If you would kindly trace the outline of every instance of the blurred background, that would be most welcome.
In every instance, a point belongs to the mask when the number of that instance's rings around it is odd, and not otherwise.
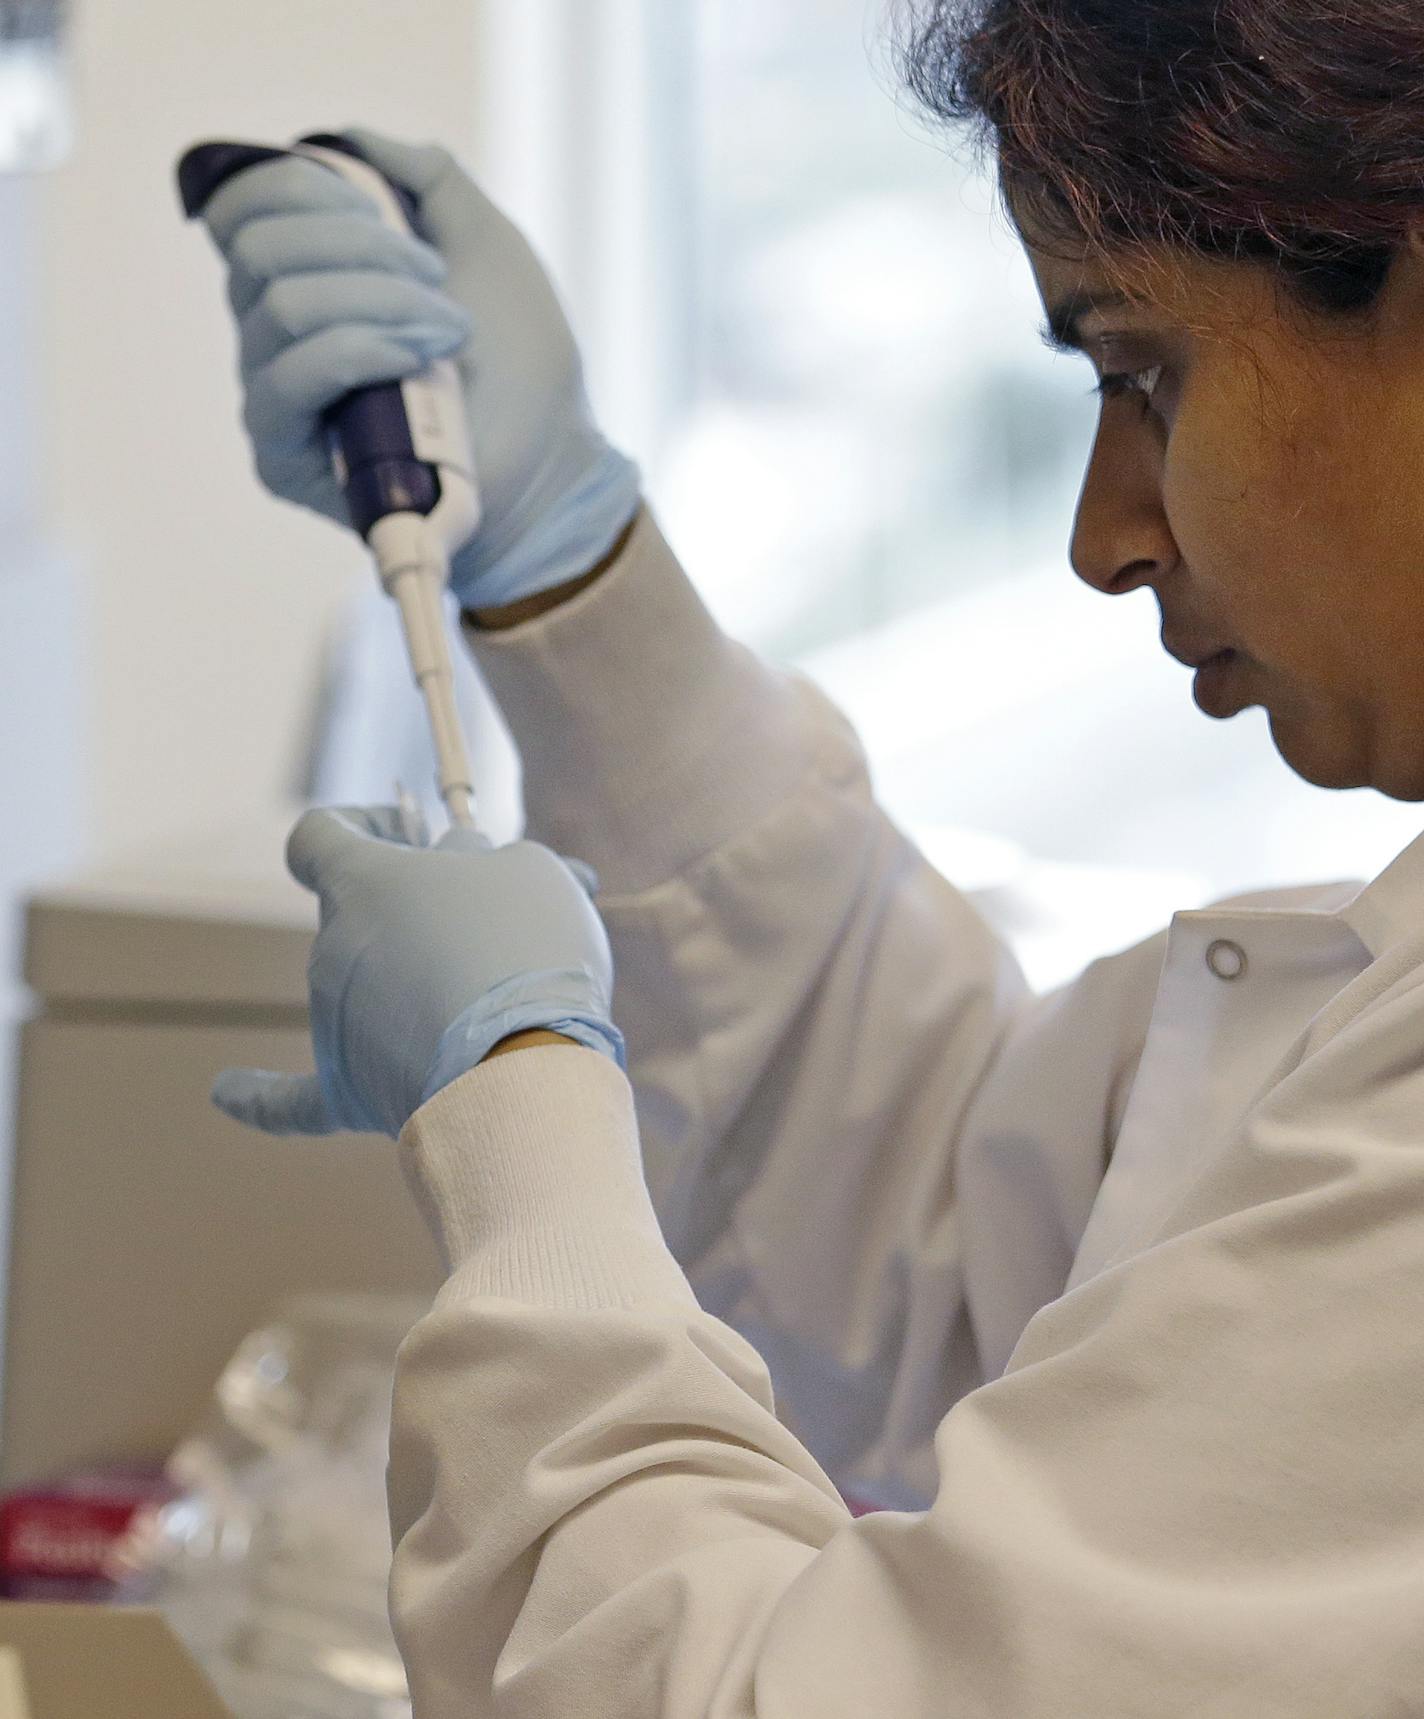
[[[1161,653],[1151,592],[1108,603],[1073,578],[1065,549],[1096,413],[1088,364],[1044,351],[1030,277],[982,179],[896,96],[877,0],[129,0],[125,6],[7,0],[0,10],[0,691],[4,701],[0,969],[9,1043],[24,1016],[98,1008],[91,980],[61,978],[111,946],[99,902],[221,920],[253,871],[280,877],[280,837],[302,799],[388,799],[395,776],[429,773],[396,631],[357,541],[259,490],[239,427],[234,340],[210,243],[180,219],[171,176],[180,150],[205,135],[274,140],[357,122],[451,147],[529,233],[562,288],[606,433],[642,462],[653,507],[713,611],[735,635],[817,678],[859,725],[885,805],[1011,940],[1040,989],[1220,895],[1261,885],[1372,875],[1419,832],[1420,813],[1368,791],[1330,795],[1300,783],[1275,756],[1261,710],[1214,725],[1190,701],[1190,674]],[[497,834],[519,830],[518,758],[469,669],[463,691]],[[30,951],[30,988],[21,983],[25,903],[56,889],[72,942],[52,972]],[[194,978],[161,995],[118,977],[100,1001],[154,1011],[217,1007]],[[299,1057],[300,963],[273,994],[227,998],[280,1013]],[[302,929],[307,906],[284,897],[274,920]],[[197,1132],[203,1081],[186,1088]]]
[[[393,0],[142,0],[121,9],[74,0],[54,98],[66,107],[44,166],[0,177],[0,343],[4,624],[10,888],[61,863],[125,855],[204,832],[306,790],[390,792],[392,733],[416,714],[400,674],[396,635],[355,541],[260,492],[239,427],[233,337],[210,244],[177,216],[171,166],[185,143],[212,133],[271,139],[353,120],[450,145],[531,234],[564,292],[606,431],[642,462],[653,505],[709,603],[735,634],[818,677],[858,721],[891,812],[923,832],[960,831],[968,882],[1035,860],[1170,873],[1172,904],[1261,882],[1370,872],[1415,832],[1416,813],[1369,792],[1332,796],[1300,784],[1275,758],[1260,710],[1214,725],[1190,703],[1190,674],[1161,654],[1151,593],[1112,603],[1077,583],[1065,559],[1069,525],[1096,414],[1088,365],[1041,349],[1029,275],[982,182],[897,97],[881,31],[882,0]],[[1063,955],[1029,955],[1043,982],[1135,929],[1121,884],[1074,901]],[[499,732],[483,737],[491,777],[509,778]],[[11,0],[18,18],[55,8]]]

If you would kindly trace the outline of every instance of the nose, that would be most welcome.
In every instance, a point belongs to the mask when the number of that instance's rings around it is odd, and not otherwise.
[[[1072,534],[1070,560],[1075,572],[1087,584],[1107,595],[1121,595],[1144,586],[1155,586],[1177,566],[1180,555],[1162,505],[1160,463],[1131,436],[1113,437],[1101,423],[1084,478]]]

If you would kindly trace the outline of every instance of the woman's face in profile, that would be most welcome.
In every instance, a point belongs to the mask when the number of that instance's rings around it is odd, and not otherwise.
[[[1285,301],[1264,267],[1162,253],[1140,257],[1133,302],[1083,308],[1070,330],[1063,326],[1076,295],[1100,295],[1114,287],[1099,263],[1035,241],[1025,225],[1025,247],[1047,312],[1087,355],[1099,376],[1131,376],[1104,400],[1074,524],[1071,557],[1080,578],[1108,594],[1150,586],[1160,604],[1164,645],[1194,662],[1227,647],[1235,657],[1204,672],[1194,687],[1199,707],[1218,719],[1261,704],[1282,757],[1302,778],[1326,788],[1373,786],[1401,800],[1424,800],[1424,265],[1416,244],[1402,251],[1371,318],[1314,316]]]

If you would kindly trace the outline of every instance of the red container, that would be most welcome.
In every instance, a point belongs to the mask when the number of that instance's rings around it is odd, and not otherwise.
[[[12,1491],[0,1498],[0,1594],[7,1599],[100,1601],[111,1597],[114,1584],[108,1573],[110,1556],[139,1508],[171,1497],[172,1489],[159,1470],[88,1470]]]

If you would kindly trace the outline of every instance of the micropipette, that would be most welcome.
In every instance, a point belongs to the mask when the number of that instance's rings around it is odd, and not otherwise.
[[[455,825],[474,824],[473,777],[460,724],[442,602],[452,556],[471,539],[480,518],[480,506],[459,375],[452,360],[438,360],[412,378],[353,390],[325,413],[334,470],[346,496],[352,525],[367,541],[384,588],[398,606],[412,669],[424,701],[437,761],[439,792]],[[231,178],[262,163],[295,155],[315,160],[369,196],[385,224],[403,233],[414,232],[414,203],[337,134],[313,134],[287,150],[233,142],[206,142],[187,151],[178,165],[179,192],[186,215],[199,217],[214,194]]]

